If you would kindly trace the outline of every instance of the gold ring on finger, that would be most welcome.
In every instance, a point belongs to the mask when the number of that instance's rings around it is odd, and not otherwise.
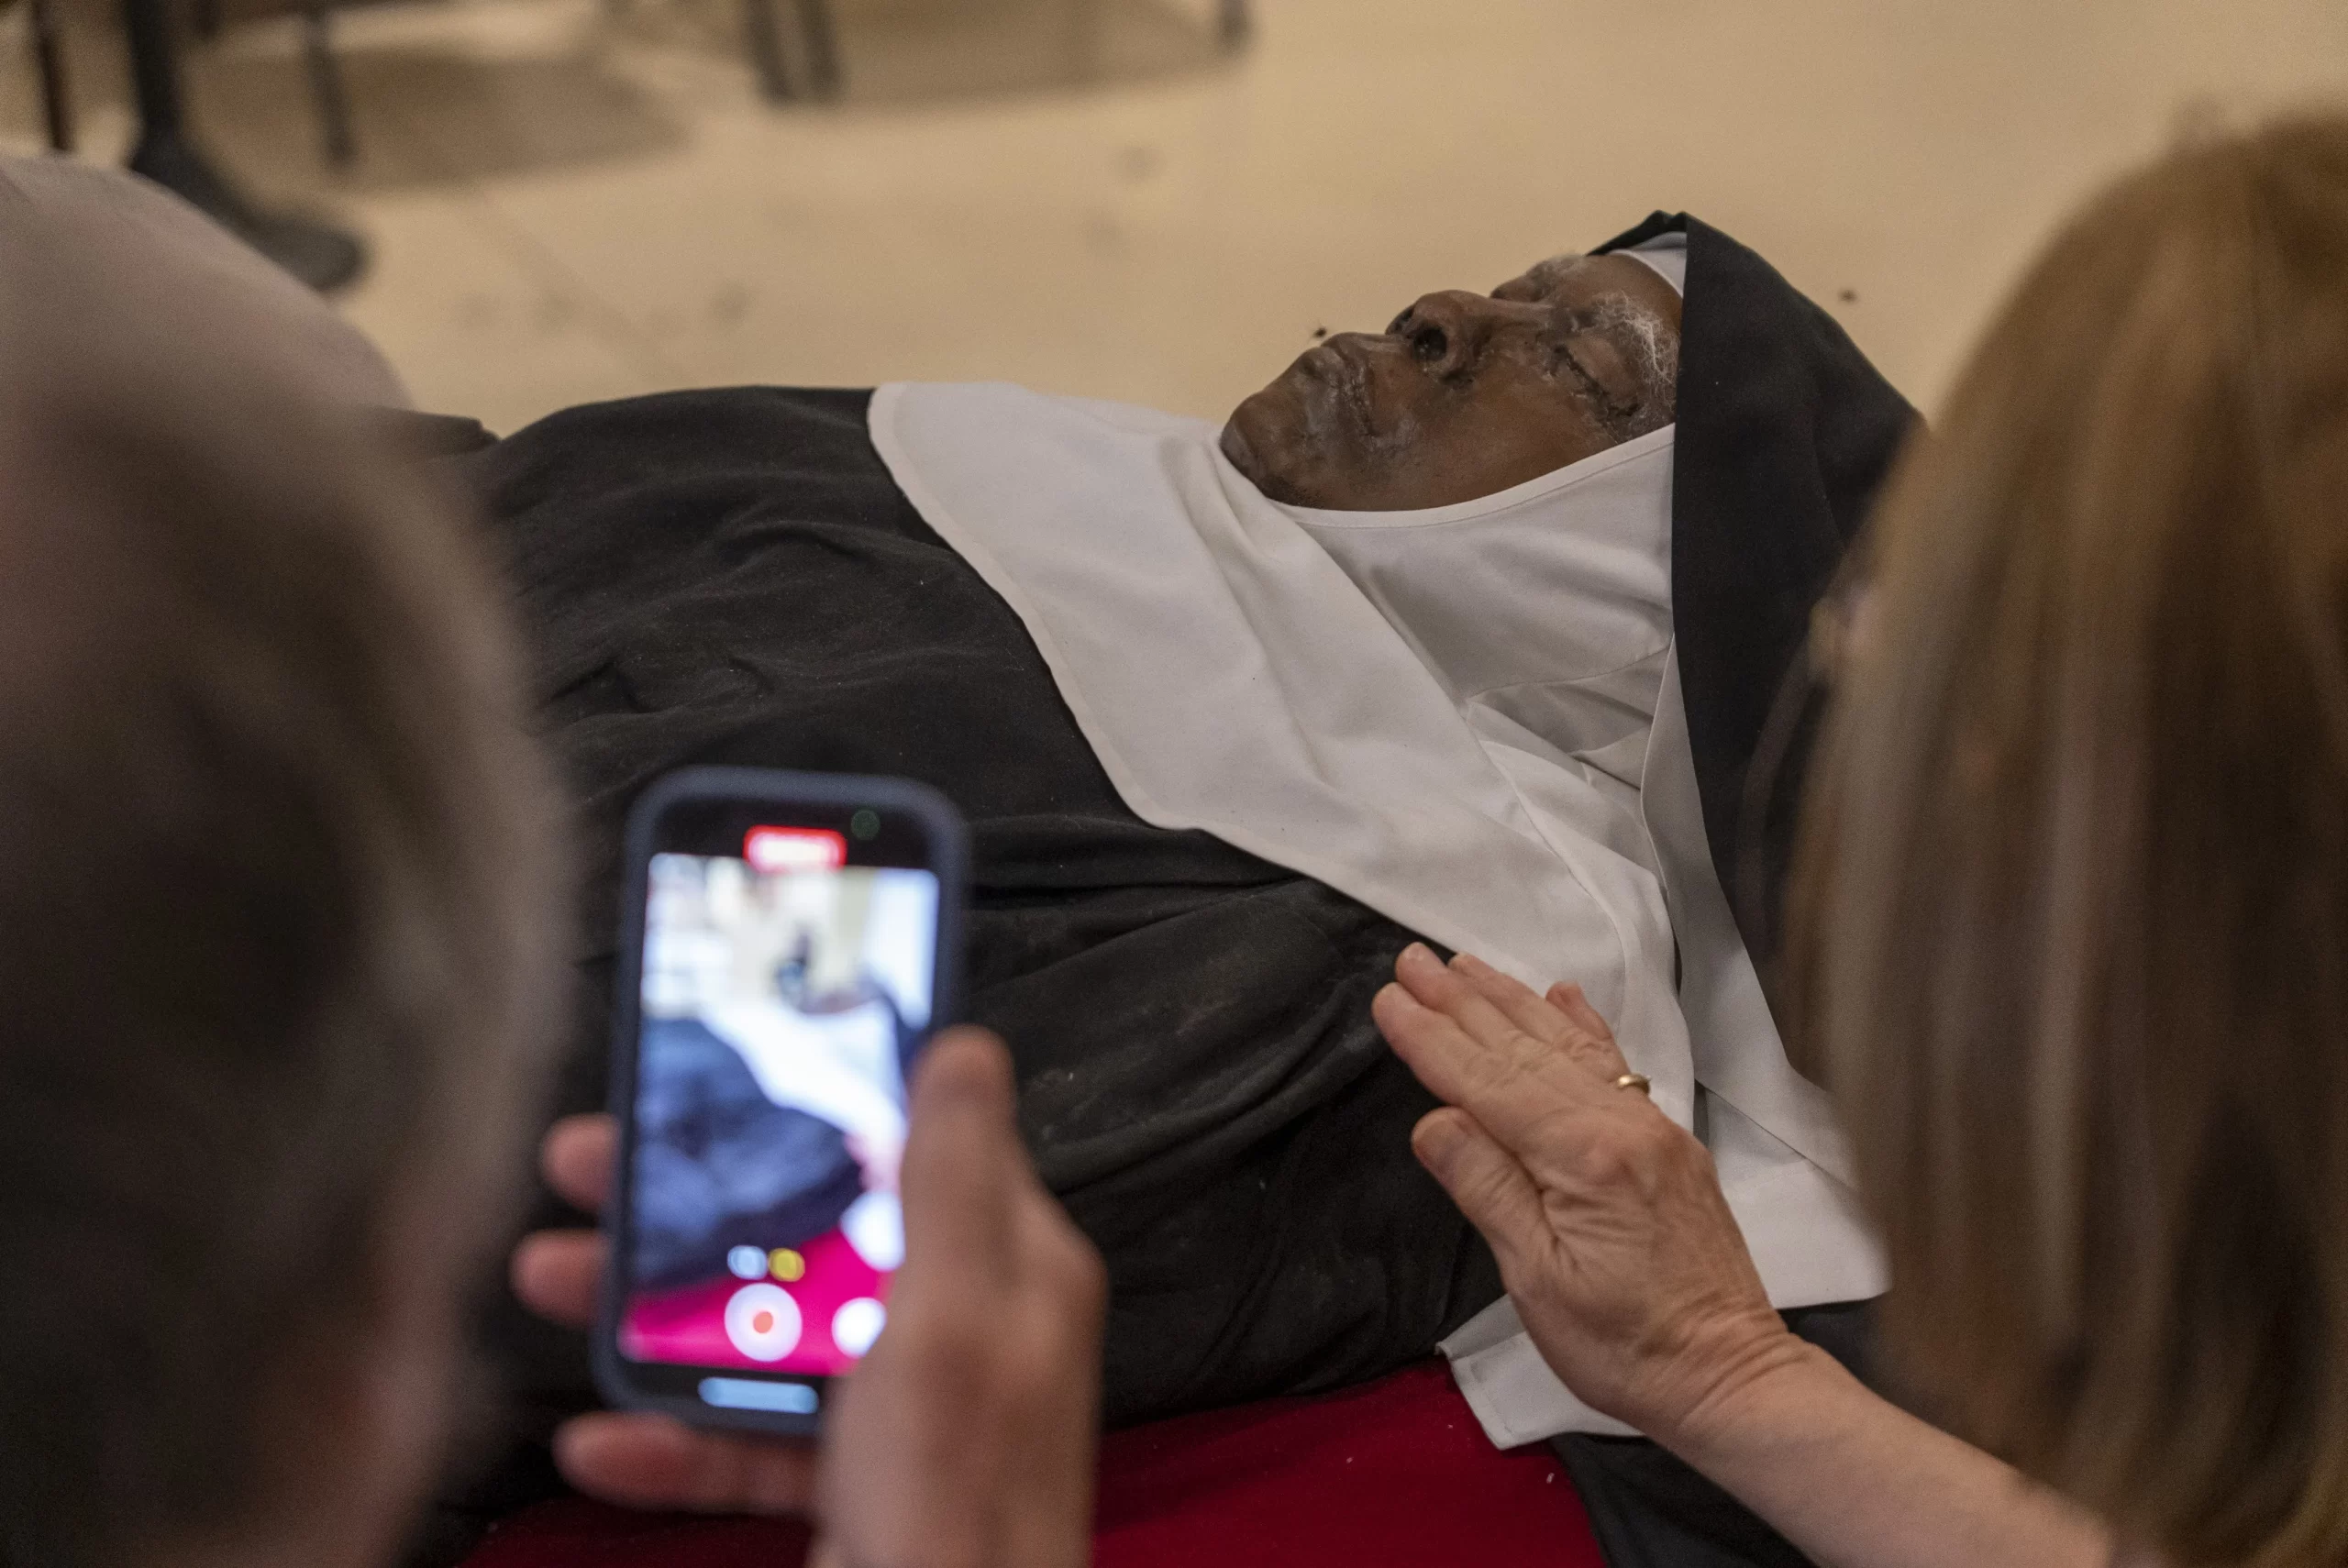
[[[1645,1075],[1626,1071],[1616,1077],[1612,1082],[1612,1087],[1621,1090],[1633,1090],[1651,1097],[1651,1081]]]

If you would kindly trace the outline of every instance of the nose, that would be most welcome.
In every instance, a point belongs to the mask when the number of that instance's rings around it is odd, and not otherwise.
[[[1504,310],[1496,300],[1463,291],[1446,291],[1423,296],[1398,316],[1389,329],[1390,335],[1401,338],[1422,369],[1439,379],[1452,377],[1472,367]]]

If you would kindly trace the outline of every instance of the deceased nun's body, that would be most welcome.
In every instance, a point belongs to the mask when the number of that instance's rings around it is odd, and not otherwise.
[[[1881,1288],[1822,1098],[1788,1067],[1740,928],[1723,891],[1740,866],[1777,864],[1776,816],[1745,812],[1746,773],[1818,601],[1912,415],[1833,325],[1749,251],[1697,222],[1656,218],[1601,256],[1547,264],[1490,296],[1429,295],[1380,337],[1335,339],[1242,409],[1228,427],[998,386],[890,385],[874,393],[747,388],[573,409],[456,461],[495,518],[537,639],[548,725],[587,812],[593,865],[573,1110],[599,1103],[620,812],[650,778],[689,761],[908,774],[942,789],[970,818],[976,844],[969,1012],[1012,1042],[1038,1166],[1107,1257],[1113,1285],[1106,1395],[1113,1420],[1349,1383],[1445,1346],[1485,1429],[1503,1443],[1601,1426],[1553,1380],[1518,1331],[1483,1244],[1410,1157],[1407,1131],[1431,1103],[1378,1038],[1367,1004],[1412,936],[1479,952],[1532,981],[1582,983],[1667,1109],[1705,1135],[1778,1304],[1851,1300]]]

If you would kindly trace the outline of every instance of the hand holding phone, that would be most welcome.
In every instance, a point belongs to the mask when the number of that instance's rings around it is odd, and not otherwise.
[[[573,1485],[607,1500],[645,1507],[795,1514],[810,1506],[820,1482],[808,1435],[824,1417],[821,1496],[836,1562],[890,1561],[947,1542],[969,1562],[1080,1563],[1087,1556],[1104,1284],[1099,1259],[1038,1182],[1017,1137],[1010,1056],[991,1035],[956,1030],[925,1053],[926,1029],[956,1007],[963,855],[959,824],[941,799],[898,782],[701,768],[658,782],[631,814],[613,1116],[570,1118],[549,1133],[542,1157],[549,1185],[576,1205],[605,1215],[605,1232],[548,1232],[525,1239],[512,1264],[515,1294],[549,1319],[597,1328],[598,1375],[619,1410],[579,1418],[557,1435],[556,1458]]]
[[[914,1544],[951,1561],[1055,1567],[1087,1561],[1104,1280],[1098,1258],[1036,1180],[1016,1137],[1007,1052],[982,1031],[957,1030],[943,1037],[916,1071],[903,1184],[909,1241],[889,1328],[842,1390],[825,1433],[820,1491],[833,1563],[907,1560]],[[794,1513],[814,1500],[817,1462],[805,1441],[690,1429],[663,1415],[615,1412],[578,1418],[557,1438],[556,1455],[571,1483],[606,1500],[648,1508]],[[546,1232],[527,1239],[515,1255],[514,1285],[525,1302],[555,1320],[582,1325],[592,1316],[605,1246],[595,1232]],[[545,1163],[555,1187],[584,1209],[601,1207],[616,1157],[616,1128],[607,1117],[581,1117],[559,1125],[548,1140]]]

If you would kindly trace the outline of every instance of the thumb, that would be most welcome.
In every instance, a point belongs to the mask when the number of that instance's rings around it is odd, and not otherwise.
[[[1009,1255],[1015,1179],[1024,1162],[1014,1126],[1015,1102],[1011,1059],[1002,1042],[984,1031],[961,1027],[940,1034],[927,1046],[913,1080],[907,1140],[900,1178],[907,1238],[907,1259],[919,1271],[911,1278],[969,1280],[999,1277]]]
[[[1546,1241],[1546,1227],[1537,1189],[1524,1167],[1466,1111],[1447,1106],[1427,1114],[1412,1130],[1413,1153],[1502,1259],[1539,1252]]]

